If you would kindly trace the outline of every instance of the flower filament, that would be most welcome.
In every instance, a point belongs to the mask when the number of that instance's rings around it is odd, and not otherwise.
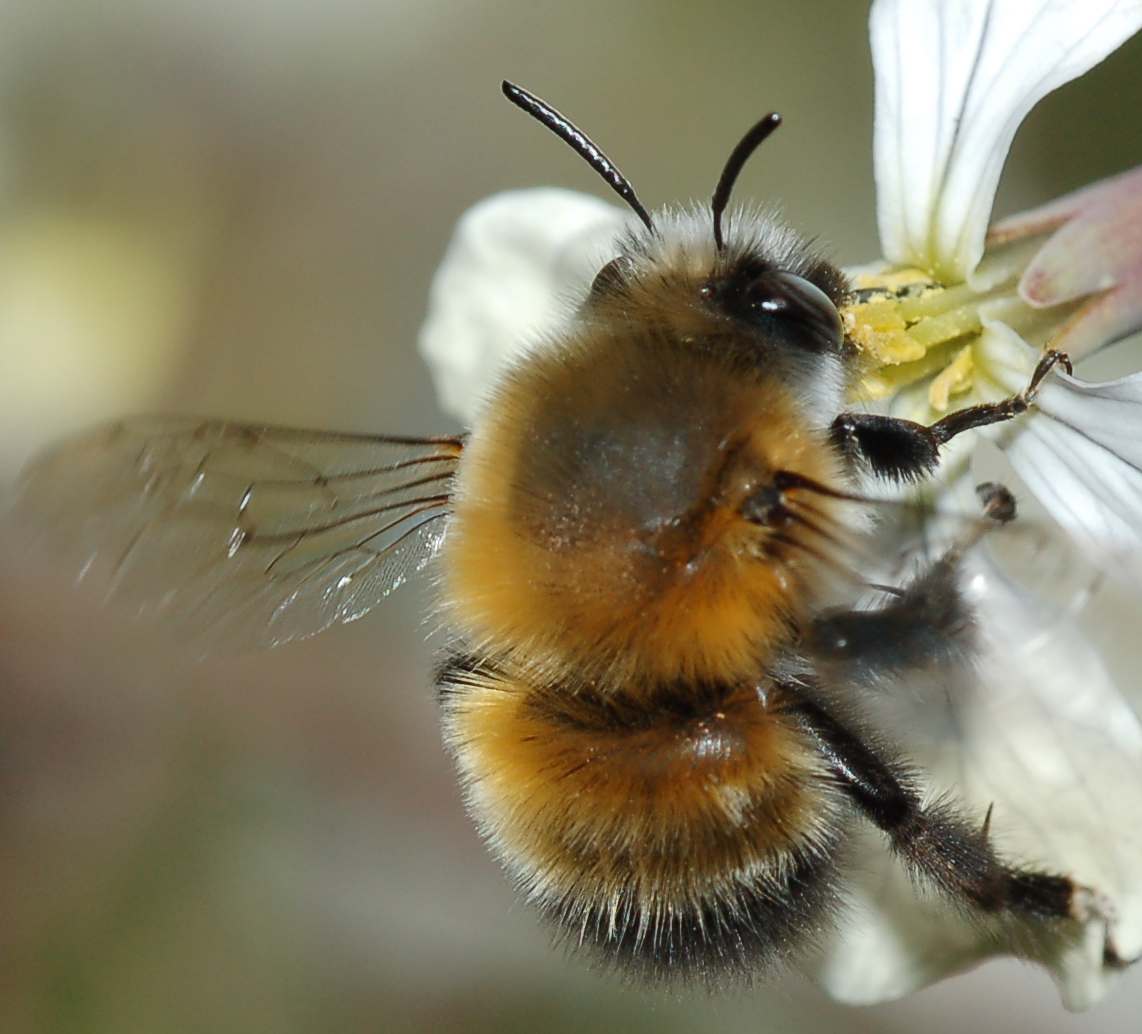
[[[853,300],[841,310],[845,332],[864,360],[863,371],[853,394],[862,401],[877,401],[927,379],[927,404],[935,415],[957,409],[956,399],[965,402],[982,379],[987,381],[986,358],[977,347],[987,319],[1003,321],[1031,344],[1042,346],[1087,299],[1048,308],[1035,308],[1023,301],[1018,291],[1020,277],[1042,243],[1042,237],[1003,246],[987,256],[968,283],[944,283],[917,268],[899,268],[855,275]]]

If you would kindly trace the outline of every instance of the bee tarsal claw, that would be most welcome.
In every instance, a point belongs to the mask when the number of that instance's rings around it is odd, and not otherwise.
[[[1105,936],[1103,950],[1103,964],[1107,969],[1124,970],[1131,967],[1142,960],[1142,953],[1124,957],[1118,946],[1115,934],[1115,927],[1118,921],[1118,912],[1112,899],[1105,894],[1085,885],[1076,884],[1073,889],[1071,912],[1073,918],[1082,923],[1098,922],[1105,926]]]
[[[1042,383],[1050,372],[1057,366],[1061,366],[1068,375],[1073,373],[1072,363],[1068,355],[1060,350],[1048,349],[1041,356],[1036,366],[1027,389],[1022,393],[1021,397],[1025,402],[1030,403],[1034,401]]]
[[[1128,958],[1123,956],[1119,950],[1112,934],[1108,931],[1103,950],[1103,963],[1106,968],[1117,970],[1124,970],[1132,967],[1142,960],[1142,954],[1137,954]]]
[[[1080,884],[1074,884],[1071,901],[1071,916],[1081,922],[1102,921],[1110,925],[1118,919],[1117,911],[1110,897],[1090,887]]]

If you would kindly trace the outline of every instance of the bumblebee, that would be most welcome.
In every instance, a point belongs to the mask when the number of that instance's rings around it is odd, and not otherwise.
[[[917,775],[862,712],[861,695],[884,678],[961,662],[973,649],[973,615],[957,584],[958,562],[977,530],[870,608],[857,603],[847,546],[869,526],[876,508],[867,484],[920,482],[938,469],[941,447],[960,433],[1026,413],[1042,380],[1067,357],[1048,351],[1021,395],[961,410],[929,426],[845,409],[860,364],[838,313],[852,292],[845,275],[798,235],[766,214],[727,210],[734,182],[748,158],[781,121],[769,114],[732,151],[708,206],[649,213],[612,161],[568,119],[525,90],[505,82],[505,95],[574,148],[638,216],[559,337],[515,363],[502,378],[470,436],[418,439],[339,434],[164,417],[122,422],[58,447],[28,471],[21,502],[50,540],[78,546],[79,571],[174,627],[273,646],[358,617],[434,558],[441,614],[452,644],[437,673],[445,737],[475,823],[520,890],[569,944],[648,982],[726,979],[797,959],[842,900],[843,848],[854,821],[872,822],[914,876],[981,921],[1037,939],[1099,914],[1097,896],[1065,876],[1017,865],[994,851],[984,816],[969,816],[946,797],[927,804]],[[982,486],[982,527],[1014,517],[1014,499],[1001,485]]]

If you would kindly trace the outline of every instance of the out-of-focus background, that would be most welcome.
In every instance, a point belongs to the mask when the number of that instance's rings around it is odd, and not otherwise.
[[[67,431],[123,412],[178,411],[315,427],[417,433],[448,430],[414,346],[430,279],[457,217],[471,202],[499,189],[545,183],[602,191],[589,169],[499,97],[505,75],[539,91],[582,123],[621,164],[648,203],[708,194],[727,149],[761,112],[781,109],[787,124],[743,177],[742,194],[781,199],[792,222],[827,241],[844,264],[876,255],[871,158],[872,83],[863,4],[722,1],[696,5],[625,2],[306,0],[108,0],[100,5],[3,0],[0,42],[0,483],[8,487],[31,452]],[[154,632],[127,626],[67,588],[66,572],[47,568],[0,541],[0,1030],[9,1031],[621,1031],[1135,1031],[1142,1008],[1142,973],[1133,973],[1093,1015],[1067,1016],[1044,973],[1000,962],[892,1005],[850,1011],[794,979],[724,999],[635,993],[562,957],[514,896],[468,824],[438,733],[421,588],[406,589],[372,618],[267,655],[196,665]],[[1035,203],[1138,162],[1142,38],[1044,103],[1023,128],[1003,182],[1000,213]]]

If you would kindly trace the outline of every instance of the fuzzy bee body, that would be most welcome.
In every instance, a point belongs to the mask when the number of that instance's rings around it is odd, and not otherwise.
[[[628,203],[642,222],[599,273],[570,327],[507,371],[464,450],[442,560],[442,608],[461,645],[439,674],[446,736],[477,824],[520,888],[554,922],[563,940],[651,980],[699,977],[707,982],[796,959],[834,906],[837,851],[854,814],[872,821],[916,877],[935,886],[977,918],[1020,930],[1029,944],[1079,915],[1080,890],[1065,877],[1012,866],[995,855],[986,829],[947,804],[925,806],[919,780],[863,722],[856,698],[870,686],[971,656],[974,621],[957,588],[958,546],[877,609],[828,598],[847,536],[868,527],[857,486],[862,479],[920,480],[936,469],[941,445],[963,431],[1025,413],[1039,382],[1063,356],[1047,353],[1025,393],[999,403],[971,407],[931,426],[843,411],[846,392],[859,370],[838,313],[850,291],[844,275],[787,228],[754,212],[722,222],[733,184],[747,158],[781,121],[772,114],[754,126],[730,155],[708,211],[650,214],[609,159],[561,114],[507,82],[506,95],[572,146]],[[997,522],[1011,519],[1014,503],[1003,486],[982,486],[986,510]]]
[[[840,407],[842,357],[836,339],[832,353],[800,353],[724,312],[724,300],[701,301],[703,287],[723,285],[743,263],[760,261],[757,245],[714,266],[713,246],[703,241],[693,255],[626,252],[624,286],[589,301],[568,336],[521,361],[500,383],[465,450],[453,497],[453,517],[443,559],[446,617],[482,648],[523,656],[546,676],[598,683],[636,693],[638,684],[680,678],[731,681],[756,674],[759,657],[785,639],[800,610],[812,603],[813,567],[778,541],[766,541],[739,512],[751,496],[766,493],[776,471],[792,470],[844,488],[843,464],[828,439],[829,423]],[[795,259],[835,290],[840,275],[803,253]],[[768,268],[787,276],[792,256]],[[679,273],[682,261],[693,263],[694,272]],[[677,307],[657,305],[656,292]]]
[[[994,852],[986,822],[945,799],[928,804],[920,781],[868,720],[861,698],[959,663],[973,651],[973,618],[956,585],[960,558],[987,520],[903,585],[871,585],[888,600],[870,606],[848,548],[868,530],[876,500],[860,493],[867,480],[920,481],[937,467],[940,447],[961,432],[1023,415],[1060,355],[1046,352],[1024,393],[956,412],[930,426],[843,410],[847,389],[860,370],[838,314],[849,292],[845,276],[793,233],[765,215],[740,211],[722,227],[730,190],[746,158],[780,121],[769,115],[731,153],[709,209],[649,214],[611,161],[561,114],[508,83],[506,95],[567,141],[629,203],[644,227],[627,232],[566,328],[506,371],[470,437],[410,438],[306,431],[167,417],[122,422],[61,445],[29,467],[20,506],[53,549],[69,548],[79,574],[190,636],[273,646],[361,616],[439,553],[440,616],[453,633],[451,653],[438,670],[444,734],[476,823],[523,893],[554,923],[562,939],[649,981],[747,974],[796,959],[841,900],[842,846],[852,821],[870,821],[915,878],[1028,952],[1100,914],[1096,897],[1064,876],[1015,865]],[[1015,501],[1000,485],[980,488],[990,524],[1012,519]]]
[[[791,651],[816,597],[820,575],[814,559],[742,516],[751,496],[766,492],[776,471],[793,469],[839,489],[849,484],[827,429],[839,407],[845,364],[839,341],[779,340],[781,328],[733,312],[739,290],[772,272],[816,277],[821,295],[841,290],[842,277],[774,223],[753,220],[749,239],[719,255],[709,238],[708,221],[694,214],[668,236],[668,251],[655,240],[632,239],[563,339],[524,360],[504,378],[465,450],[442,567],[446,618],[473,651],[442,669],[445,737],[457,760],[476,821],[525,892],[577,943],[584,942],[658,975],[752,965],[784,951],[831,901],[829,874],[843,808],[819,759],[788,715],[774,667]]]
[[[683,683],[634,698],[622,693],[606,698],[569,686],[542,686],[496,666],[461,657],[444,666],[441,676],[445,739],[457,760],[469,807],[482,833],[525,896],[553,923],[561,939],[650,982],[746,975],[802,947],[835,905],[835,856],[846,818],[846,806],[823,764],[784,715],[781,691],[773,686]]]

